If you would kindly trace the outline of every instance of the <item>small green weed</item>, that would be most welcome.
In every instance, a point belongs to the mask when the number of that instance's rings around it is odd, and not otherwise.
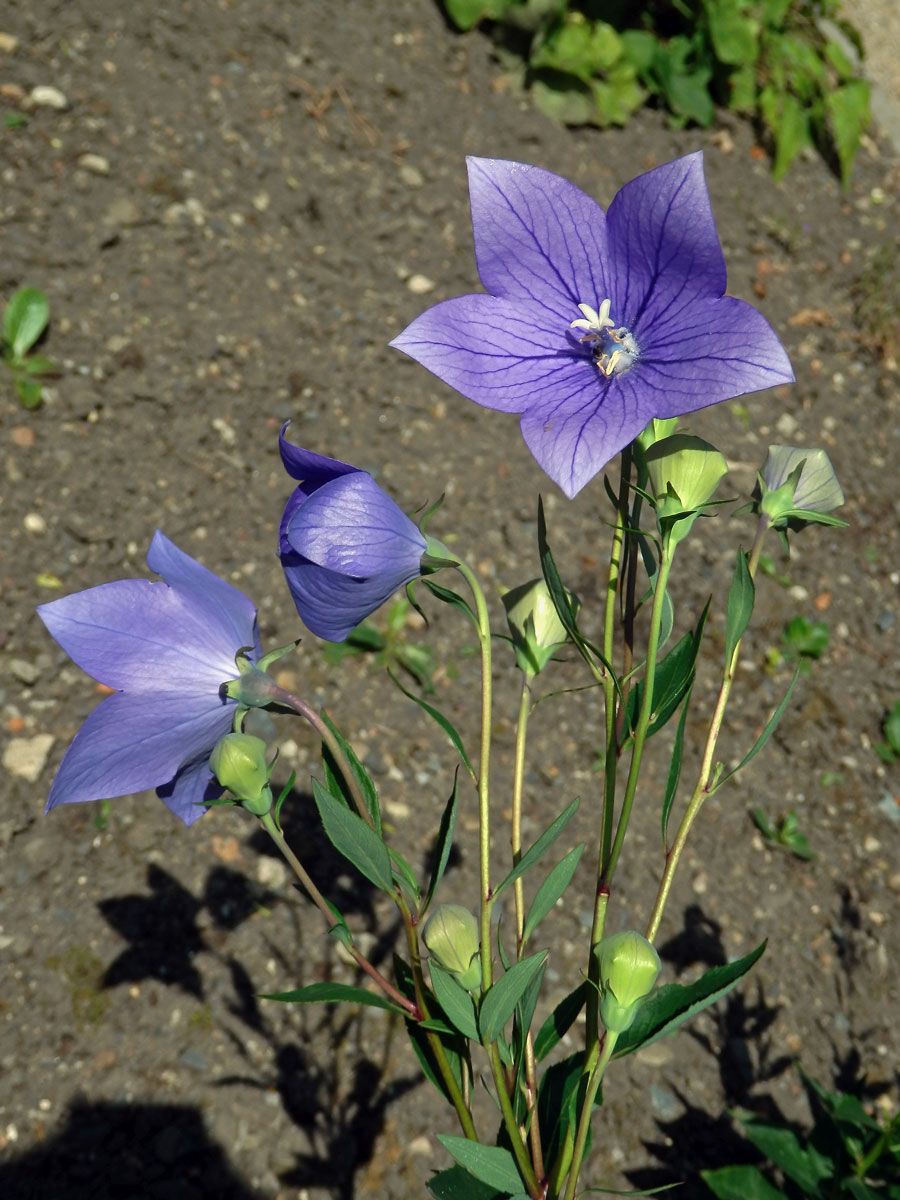
[[[885,741],[874,744],[873,749],[885,763],[892,764],[900,760],[900,699],[896,699],[890,710],[885,713],[881,726]]]
[[[373,654],[377,665],[390,668],[398,665],[413,677],[426,694],[434,693],[432,678],[435,665],[430,648],[408,642],[406,635],[406,622],[412,607],[406,598],[400,597],[392,605],[388,611],[384,630],[379,630],[372,622],[364,621],[351,632],[344,642],[327,644],[323,652],[326,662],[333,667],[346,658],[363,654]]]
[[[17,291],[10,299],[5,308],[0,335],[0,355],[12,371],[15,388],[23,407],[30,410],[40,407],[44,399],[39,377],[57,374],[55,365],[46,357],[29,353],[44,333],[49,321],[49,304],[43,292],[34,288],[24,288]]]
[[[110,1004],[109,996],[103,989],[102,982],[104,971],[102,962],[86,946],[74,945],[66,950],[64,954],[51,956],[46,964],[52,969],[59,970],[68,985],[73,1015],[79,1029],[86,1025],[99,1025],[104,1020]]]
[[[815,857],[810,848],[808,840],[799,830],[799,821],[795,810],[791,809],[776,823],[772,822],[760,807],[751,810],[752,819],[770,846],[783,849],[802,860],[809,861]]]
[[[784,627],[781,647],[772,647],[767,651],[765,669],[772,673],[784,662],[792,663],[804,674],[808,674],[811,662],[822,657],[829,645],[829,629],[827,624],[819,621],[812,622],[799,615],[791,619]]]

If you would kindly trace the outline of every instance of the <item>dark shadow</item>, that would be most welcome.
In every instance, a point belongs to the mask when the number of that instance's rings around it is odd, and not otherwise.
[[[683,930],[658,947],[660,957],[674,967],[677,975],[700,962],[707,968],[725,965],[728,959],[721,937],[721,926],[713,919],[707,916],[699,905],[689,905],[685,911]]]
[[[187,1106],[138,1104],[121,1105],[74,1100],[63,1128],[47,1141],[0,1166],[0,1194],[7,1200],[210,1200],[264,1200],[261,1194],[250,1189],[232,1170],[220,1146],[210,1139],[200,1114]]]

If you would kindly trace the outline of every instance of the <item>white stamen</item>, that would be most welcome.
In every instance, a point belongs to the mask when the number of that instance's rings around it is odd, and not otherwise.
[[[609,316],[611,301],[605,298],[597,311],[590,306],[582,303],[577,306],[585,319],[577,319],[571,322],[570,328],[582,328],[588,331],[601,332],[605,329],[615,327],[615,322]]]

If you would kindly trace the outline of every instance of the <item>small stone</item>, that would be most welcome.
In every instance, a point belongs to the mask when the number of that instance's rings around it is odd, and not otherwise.
[[[107,158],[101,155],[89,152],[80,155],[77,161],[80,168],[90,173],[102,176],[107,176],[110,172],[110,164]]]
[[[110,204],[104,216],[104,220],[108,225],[124,227],[137,224],[141,219],[141,210],[135,202],[127,197],[119,197]]]
[[[261,191],[252,198],[252,205],[258,212],[263,213],[267,211],[270,206],[271,200],[269,194],[265,191]]]
[[[32,512],[25,515],[23,519],[23,525],[27,532],[31,533],[40,534],[46,532],[47,524],[45,520],[40,514]]]
[[[656,1116],[662,1121],[671,1122],[676,1120],[684,1113],[684,1106],[673,1091],[667,1087],[658,1083],[652,1083],[650,1090],[651,1106]]]
[[[869,835],[864,838],[863,848],[867,854],[873,854],[878,852],[881,847],[881,842],[876,837]]]
[[[13,35],[5,32],[0,32],[0,52],[12,55],[15,53],[19,43],[19,39]]]
[[[431,1140],[428,1136],[423,1134],[412,1139],[407,1146],[407,1152],[411,1155],[426,1158],[432,1158],[434,1150]]]
[[[27,426],[14,426],[10,432],[10,438],[14,445],[20,448],[30,448],[35,444],[36,436],[34,430]]]
[[[60,111],[64,110],[69,107],[67,98],[62,91],[50,85],[37,85],[31,91],[28,97],[28,102],[35,107],[45,107]]]
[[[205,1071],[207,1067],[207,1059],[200,1051],[192,1047],[188,1047],[180,1056],[179,1061],[185,1066],[193,1070],[200,1071]]]
[[[279,890],[285,886],[288,876],[286,865],[276,858],[266,856],[259,859],[256,869],[256,880],[263,887],[274,890]]]
[[[14,676],[22,682],[30,686],[34,684],[41,674],[40,668],[24,659],[14,658],[8,664],[9,669]]]
[[[230,446],[235,444],[237,438],[237,434],[234,428],[226,421],[222,418],[214,418],[212,422],[212,426],[220,436],[225,444]]]
[[[424,185],[424,178],[420,171],[415,166],[408,164],[404,164],[400,169],[400,176],[403,183],[412,188],[418,188]]]
[[[422,274],[413,274],[407,281],[407,287],[413,294],[420,295],[426,294],[434,290],[436,284],[426,276]]]
[[[5,748],[2,761],[4,768],[13,775],[32,783],[37,781],[45,767],[48,755],[55,739],[52,734],[41,734],[30,738],[18,737],[12,739]]]
[[[698,871],[694,876],[691,882],[691,887],[695,894],[700,895],[705,894],[708,889],[708,875],[703,871]]]
[[[19,84],[8,81],[0,84],[0,97],[17,104],[25,102],[27,94],[24,89]]]
[[[776,422],[776,428],[781,436],[785,438],[791,438],[797,431],[799,427],[798,421],[789,413],[785,413],[780,416]]]

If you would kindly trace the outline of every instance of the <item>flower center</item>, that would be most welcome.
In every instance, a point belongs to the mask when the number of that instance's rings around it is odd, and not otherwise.
[[[572,321],[570,327],[586,330],[579,340],[590,345],[592,361],[605,376],[609,377],[629,370],[639,354],[639,348],[633,336],[625,326],[617,327],[609,316],[610,300],[605,298],[597,311],[586,304],[577,305],[584,317]]]

